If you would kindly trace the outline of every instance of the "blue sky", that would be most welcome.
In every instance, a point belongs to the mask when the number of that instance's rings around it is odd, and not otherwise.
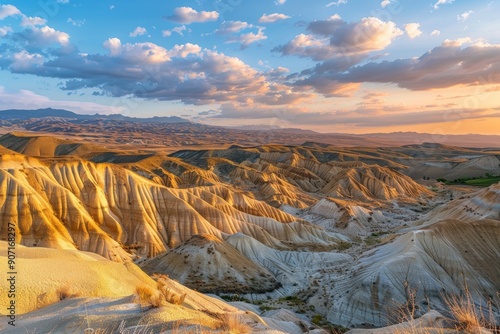
[[[324,132],[367,132],[422,131],[440,133],[500,133],[500,36],[497,31],[500,8],[498,1],[408,0],[348,0],[332,1],[262,0],[257,2],[248,0],[144,1],[41,0],[1,2],[0,11],[0,104],[5,108],[58,107],[81,113],[120,113],[131,116],[177,115],[208,124],[225,125],[259,124],[306,128]]]

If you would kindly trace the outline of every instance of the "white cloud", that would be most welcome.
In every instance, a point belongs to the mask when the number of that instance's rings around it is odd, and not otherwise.
[[[175,32],[180,35],[183,36],[183,31],[187,31],[185,30],[187,29],[185,25],[181,25],[183,26],[178,26],[173,28],[172,31],[173,32]]]
[[[188,44],[180,45],[176,45],[169,51],[169,55],[172,57],[185,58],[189,55],[199,55],[202,50],[201,47],[195,44],[187,43]]]
[[[247,29],[255,27],[253,25],[243,21],[224,21],[216,31],[215,29],[215,33],[223,35],[235,33],[237,33],[241,31]]]
[[[342,4],[347,4],[347,0],[337,0],[339,1],[334,1],[327,4],[326,7],[330,7],[334,5],[337,6],[341,5]]]
[[[441,34],[440,30],[433,30],[431,33],[432,36],[440,35]]]
[[[291,17],[284,14],[278,13],[274,13],[268,15],[264,14],[260,17],[259,22],[262,23],[270,23],[275,22],[279,20],[282,20],[291,18]]]
[[[45,19],[38,17],[28,17],[23,15],[22,21],[21,21],[20,25],[23,26],[38,26],[43,25],[46,23],[46,19]]]
[[[473,42],[472,38],[468,37],[462,37],[464,38],[459,38],[454,40],[446,39],[442,44],[443,47],[460,47],[465,44],[471,43]]]
[[[7,35],[8,33],[13,31],[11,27],[7,26],[3,26],[5,27],[0,27],[0,37],[3,37]]]
[[[167,50],[164,48],[152,43],[122,44],[118,38],[110,38],[102,45],[109,50],[111,56],[118,57],[131,62],[141,62],[151,64],[158,64],[170,61],[170,56]]]
[[[174,32],[182,36],[184,31],[191,32],[191,30],[189,29],[184,25],[180,26],[177,26],[170,30],[164,30],[162,31],[162,35],[163,37],[167,37],[171,36],[173,32]]]
[[[20,10],[16,7],[12,5],[8,4],[9,5],[0,5],[0,20],[2,20],[10,16],[21,15],[21,14]]]
[[[404,26],[407,34],[411,39],[415,38],[421,35],[422,33],[422,31],[418,28],[420,28],[420,24],[418,23],[409,23]]]
[[[394,22],[385,22],[373,17],[363,18],[360,22],[349,23],[342,20],[339,15],[335,15],[326,20],[319,20],[310,22],[307,28],[313,35],[308,35],[302,34],[298,35],[292,40],[286,44],[273,49],[285,55],[296,55],[300,57],[306,57],[316,60],[322,60],[344,58],[351,56],[363,55],[369,52],[383,49],[392,43],[392,40],[403,34],[401,30],[397,28]],[[350,57],[354,60],[360,60],[359,57]]]
[[[109,50],[111,56],[116,56],[120,54],[121,43],[120,39],[116,38],[109,38],[108,40],[103,43],[103,47]]]
[[[79,27],[85,24],[85,19],[81,20],[75,20],[71,18],[69,18],[68,17],[67,22],[73,24],[71,25]]]
[[[34,26],[20,34],[33,45],[37,45],[42,47],[47,46],[53,44],[59,44],[64,46],[69,45],[70,36],[67,33],[56,30],[48,26],[44,26],[40,28]]]
[[[384,8],[390,4],[391,3],[390,0],[383,0],[380,4],[382,8]]]
[[[439,6],[445,4],[451,4],[456,0],[439,0],[434,4],[433,8],[436,10],[439,9]]]
[[[169,50],[152,43],[133,43],[122,44],[118,38],[110,38],[102,45],[110,52],[106,54],[72,54],[61,57],[55,56],[41,65],[26,67],[22,73],[46,77],[67,78],[61,89],[71,91],[87,88],[96,88],[96,94],[106,94],[114,97],[133,96],[141,98],[174,101],[179,100],[185,103],[198,105],[203,104],[231,102],[274,105],[287,105],[297,103],[312,94],[293,91],[290,86],[270,81],[265,74],[256,70],[235,57],[231,57],[191,44],[177,45]],[[242,35],[240,43],[251,42],[255,37]],[[279,69],[276,75],[287,70]]]
[[[111,10],[115,9],[116,8],[115,5],[110,5],[109,8]]]
[[[36,54],[31,54],[26,51],[24,51],[14,54],[10,68],[14,72],[23,70],[23,71],[31,67],[36,66],[42,65],[44,60],[42,55],[35,53]]]
[[[287,0],[276,0],[275,3],[277,5],[281,5],[285,4]]]
[[[264,28],[260,27],[259,26],[257,34],[250,32],[251,33],[241,34],[243,35],[230,36],[226,39],[226,43],[240,43],[241,45],[241,49],[243,49],[247,47],[251,44],[259,41],[267,39],[267,35],[266,37],[264,33]]]
[[[135,37],[146,34],[147,32],[147,30],[143,27],[136,27],[134,31],[129,34],[130,37]]]
[[[179,7],[174,10],[174,14],[172,16],[168,16],[167,19],[176,22],[186,24],[190,24],[196,22],[200,22],[215,21],[219,18],[219,13],[215,11],[204,11],[198,12],[190,7]]]
[[[474,11],[472,10],[468,10],[470,11],[467,11],[459,15],[457,15],[457,20],[461,22],[463,22],[467,20],[470,16],[470,15],[474,13]]]

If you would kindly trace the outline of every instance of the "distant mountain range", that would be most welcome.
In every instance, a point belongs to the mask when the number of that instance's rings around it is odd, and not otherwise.
[[[245,125],[233,127],[214,126],[198,123],[176,116],[141,118],[131,117],[118,114],[108,115],[95,114],[91,115],[77,114],[68,110],[47,108],[34,110],[0,110],[0,134],[19,130],[19,128],[32,132],[43,132],[73,134],[81,132],[104,133],[108,134],[143,133],[138,139],[144,139],[144,132],[152,135],[168,136],[175,142],[188,142],[192,145],[240,145],[247,146],[269,144],[283,144],[296,145],[306,143],[314,145],[381,147],[408,145],[420,145],[424,143],[438,143],[452,146],[486,148],[500,148],[500,135],[483,135],[475,134],[453,135],[439,135],[427,133],[404,132],[360,134],[336,133],[320,133],[310,130],[295,128],[283,128],[276,126],[267,126]],[[189,140],[185,137],[189,133]]]
[[[46,109],[28,110],[23,110],[13,109],[0,111],[0,120],[26,120],[36,118],[45,118],[49,117],[62,118],[66,118],[76,120],[98,120],[121,121],[137,123],[189,123],[190,121],[179,117],[173,116],[159,117],[157,116],[149,118],[138,118],[125,116],[120,114],[104,115],[99,114],[87,115],[77,114],[68,110],[47,108]]]

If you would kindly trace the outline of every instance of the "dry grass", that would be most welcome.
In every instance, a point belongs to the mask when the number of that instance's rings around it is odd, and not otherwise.
[[[153,289],[145,285],[136,287],[136,302],[142,305],[150,305],[153,307],[160,307],[164,305],[164,298],[160,291]]]
[[[500,333],[496,326],[495,316],[491,304],[486,311],[481,306],[476,306],[471,293],[467,286],[465,286],[464,294],[460,296],[455,295],[447,296],[444,298],[454,320],[456,324],[456,330],[462,333],[472,334],[475,333],[480,333],[482,328],[488,329],[493,333]]]
[[[449,321],[450,327],[444,328],[425,328],[416,321],[415,314],[416,307],[415,302],[416,291],[407,288],[407,304],[400,306],[400,316],[399,323],[405,322],[401,326],[393,331],[394,334],[430,334],[453,333],[467,334],[484,333],[500,334],[500,330],[496,325],[494,313],[491,305],[486,312],[474,302],[472,294],[465,284],[464,294],[456,295],[442,296],[447,306],[450,317]]]
[[[181,305],[184,301],[186,297],[187,294],[185,293],[181,295],[178,294],[174,291],[168,286],[168,280],[167,282],[168,276],[166,275],[155,274],[151,277],[156,280],[157,284],[157,288],[164,297],[166,302],[177,305]]]
[[[224,331],[224,333],[235,334],[247,334],[252,332],[252,328],[248,324],[244,322],[239,314],[231,313],[221,314],[218,318],[221,320],[221,323],[220,329]]]
[[[182,294],[179,294],[169,287],[168,276],[155,274],[151,277],[155,279],[157,284],[156,289],[150,288],[149,286],[143,285],[136,287],[136,302],[137,302],[143,305],[150,305],[154,307],[159,307],[164,306],[168,303],[176,305],[181,305],[184,301],[187,295],[186,293]]]

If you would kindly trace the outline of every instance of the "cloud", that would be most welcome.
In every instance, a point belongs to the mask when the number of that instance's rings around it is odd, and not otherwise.
[[[219,13],[215,11],[209,11],[211,12],[204,11],[198,12],[190,7],[179,7],[174,10],[174,14],[172,16],[168,16],[167,19],[174,22],[185,24],[190,24],[196,22],[200,22],[215,21],[219,18]]]
[[[56,0],[57,3],[66,4],[67,4],[71,1],[69,0]]]
[[[302,88],[306,90],[310,90],[312,89],[326,97],[352,97],[356,91],[360,88],[360,83],[345,83],[334,80],[327,76],[321,75],[312,75],[304,79],[298,80],[292,84],[297,88]]]
[[[167,37],[171,36],[173,32],[174,32],[180,35],[180,36],[184,36],[183,32],[186,31],[190,32],[192,30],[188,29],[185,25],[181,25],[183,26],[178,26],[173,28],[170,30],[164,30],[162,31],[162,35],[163,37]]]
[[[405,30],[405,31],[410,38],[412,39],[417,37],[421,35],[422,33],[419,28],[420,28],[420,24],[418,23],[409,23],[404,26]]]
[[[38,17],[28,17],[23,15],[20,25],[23,26],[39,26],[43,25],[47,22],[46,19],[45,19]]]
[[[174,54],[170,51],[153,43],[138,43],[132,44],[130,43],[122,44],[118,38],[111,38],[103,43],[103,47],[108,50],[111,57],[118,58],[128,63],[142,62],[146,64],[158,64],[168,62]],[[190,46],[193,44],[186,44],[186,46]],[[199,46],[197,50],[199,51]]]
[[[5,36],[9,33],[13,31],[11,27],[7,26],[3,26],[5,27],[0,27],[0,37],[4,37]]]
[[[273,13],[268,15],[264,14],[259,18],[259,22],[262,23],[272,23],[277,21],[291,18],[291,17],[284,14],[277,13]]]
[[[433,30],[431,33],[432,36],[436,36],[441,34],[440,30]]]
[[[32,26],[23,31],[15,33],[13,39],[21,41],[28,44],[28,46],[33,47],[47,47],[52,45],[69,46],[70,41],[70,37],[67,33],[60,31],[56,30],[52,27],[46,26],[40,27]]]
[[[220,26],[215,32],[217,34],[224,35],[236,33],[240,32],[242,30],[248,29],[254,27],[253,25],[246,22],[240,21],[224,21]]]
[[[383,0],[380,4],[382,8],[384,8],[388,6],[391,2],[390,0]]]
[[[42,55],[37,53],[31,54],[26,51],[21,51],[21,52],[14,54],[12,58],[12,62],[10,66],[11,71],[18,72],[25,71],[30,68],[35,67],[42,65],[44,60]]]
[[[183,32],[187,30],[186,26],[184,25],[181,26],[173,27],[172,32],[174,32],[182,36],[183,36]]]
[[[275,4],[277,5],[281,5],[285,4],[287,0],[275,0]]]
[[[254,25],[241,21],[224,21],[219,28],[213,32],[219,35],[226,35],[225,43],[239,43],[242,50],[246,48],[251,44],[263,40],[267,39],[264,33],[264,27],[255,27],[258,29],[257,33],[250,32],[248,33],[238,35],[241,31],[252,28],[254,28]]]
[[[93,114],[97,113],[102,114],[116,114],[125,112],[123,108],[103,105],[91,102],[75,101],[53,100],[45,96],[40,95],[28,90],[21,90],[9,92],[2,86],[0,86],[0,103],[4,109],[27,109],[50,108],[58,108],[70,110],[82,114]]]
[[[372,51],[381,50],[390,45],[394,39],[403,34],[401,30],[396,27],[395,23],[391,22],[385,22],[373,17],[363,18],[360,22],[349,23],[342,20],[339,15],[335,15],[326,20],[313,21],[308,24],[307,29],[311,34],[302,34],[298,35],[292,40],[284,45],[276,47],[273,51],[280,52],[284,55],[295,55],[301,57],[306,57],[316,60],[324,60],[332,58],[345,57],[368,53]]]
[[[298,91],[307,91],[312,90],[327,97],[350,97],[361,87],[359,82],[341,82],[338,77],[340,73],[347,71],[353,66],[368,58],[370,52],[384,49],[396,38],[404,33],[392,22],[385,22],[373,17],[365,18],[358,22],[351,23],[343,21],[339,15],[333,15],[329,19],[310,22],[306,27],[310,34],[300,34],[286,44],[273,49],[274,52],[280,52],[284,55],[293,55],[318,61],[323,61],[314,67],[288,76],[288,83]]]
[[[145,35],[147,32],[146,28],[142,27],[136,27],[134,31],[129,34],[130,37],[136,37],[141,35]]]
[[[464,48],[464,43],[471,42],[468,38],[458,40],[447,40],[440,46],[436,47],[418,58],[400,59],[392,61],[384,61],[380,63],[370,63],[352,68],[346,73],[339,75],[335,75],[333,79],[343,82],[365,82],[394,83],[400,87],[412,90],[426,90],[442,88],[447,88],[458,85],[479,85],[500,83],[500,45],[492,45],[481,43],[476,43]]]
[[[470,15],[474,13],[474,11],[472,10],[468,10],[470,11],[467,11],[459,15],[457,15],[457,20],[461,22],[463,22],[467,20],[470,16]]]
[[[314,60],[323,60],[328,59],[334,57],[336,50],[328,45],[325,40],[316,38],[315,36],[308,34],[301,34],[296,36],[290,41],[285,45],[274,48],[273,51],[280,52],[284,55],[295,55],[304,58],[310,58]]]
[[[339,48],[347,50],[349,52],[368,52],[376,50],[381,50],[390,45],[395,38],[403,34],[401,30],[397,28],[394,22],[385,22],[373,17],[367,17],[369,18],[364,18],[359,22],[355,23],[345,24],[336,31],[335,32],[330,39],[330,45]]]
[[[21,14],[20,10],[16,7],[12,5],[8,4],[9,5],[0,5],[0,20],[2,20],[6,18],[7,17],[12,16],[21,15]]]
[[[117,38],[110,38],[103,43],[106,53],[102,54],[85,54],[76,52],[46,57],[27,52],[19,55],[17,59],[11,57],[3,59],[2,68],[17,73],[30,74],[42,77],[58,78],[62,80],[61,89],[71,91],[90,88],[95,90],[95,94],[102,94],[114,97],[132,97],[165,101],[181,101],[187,104],[197,105],[227,102],[278,105],[292,105],[310,97],[309,92],[295,92],[290,86],[280,83],[282,77],[269,75],[256,70],[239,59],[209,50],[202,50],[200,46],[193,44],[176,45],[169,49],[150,43],[123,43]],[[241,43],[251,43],[245,40],[246,36],[242,35]]]
[[[434,4],[433,8],[436,10],[439,9],[439,6],[445,4],[451,4],[456,0],[439,0]]]
[[[327,4],[326,7],[330,7],[334,5],[337,6],[341,5],[342,4],[347,4],[347,0],[337,0],[339,1],[334,1]]]
[[[251,32],[239,35],[236,35],[228,36],[225,41],[227,43],[240,43],[241,49],[243,49],[247,48],[250,44],[263,40],[267,39],[267,36],[265,36],[264,31],[265,28],[259,26],[257,34]]]
[[[423,124],[435,124],[461,121],[471,119],[500,118],[500,109],[495,109],[478,108],[472,109],[454,108],[448,105],[434,106],[434,110],[429,110],[429,106],[416,106],[411,110],[400,105],[364,106],[355,109],[326,112],[315,112],[308,109],[295,107],[287,108],[281,108],[229,103],[221,104],[220,113],[213,116],[214,118],[235,119],[257,119],[274,118],[285,124],[292,125],[331,125],[335,124],[362,127],[384,127]]]
[[[68,18],[67,21],[67,23],[71,23],[74,27],[75,26],[79,27],[85,24],[85,19],[81,20],[75,20],[71,18]]]

